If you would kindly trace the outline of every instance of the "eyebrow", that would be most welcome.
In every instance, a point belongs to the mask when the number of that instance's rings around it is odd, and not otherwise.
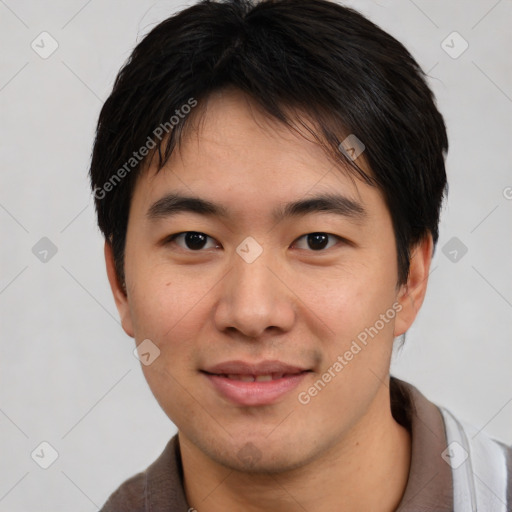
[[[273,217],[276,222],[280,221],[288,217],[302,216],[311,213],[317,213],[322,212],[327,213],[331,213],[350,218],[354,220],[361,220],[368,214],[362,204],[345,196],[337,194],[323,194],[313,197],[304,199],[289,203],[274,211]]]
[[[148,218],[152,220],[169,217],[180,212],[190,212],[208,216],[229,217],[228,211],[222,206],[201,198],[188,196],[184,196],[179,194],[168,194],[152,204],[147,213]]]
[[[286,218],[302,216],[312,213],[332,213],[358,221],[363,219],[368,213],[361,203],[342,195],[334,194],[323,194],[288,203],[274,210],[272,214],[274,221],[278,222]],[[230,217],[229,211],[223,206],[201,198],[173,193],[165,196],[153,203],[148,210],[147,215],[150,220],[154,220],[170,217],[178,213],[187,212],[208,216],[214,216],[226,219]]]

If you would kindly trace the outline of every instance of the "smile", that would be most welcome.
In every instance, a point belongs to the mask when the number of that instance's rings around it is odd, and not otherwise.
[[[240,406],[253,406],[270,405],[276,402],[298,386],[310,371],[300,367],[292,366],[276,361],[267,361],[255,365],[238,361],[232,361],[217,365],[201,372],[206,377],[216,393],[230,402]]]
[[[238,374],[220,375],[231,380],[247,382],[267,382],[281,379],[284,377],[288,377],[297,374],[295,374],[271,373],[273,374],[253,375],[242,374]]]

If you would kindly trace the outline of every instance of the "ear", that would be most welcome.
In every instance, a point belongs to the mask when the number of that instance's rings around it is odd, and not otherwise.
[[[398,313],[396,317],[394,332],[395,337],[402,335],[408,330],[414,321],[423,302],[426,293],[433,250],[433,241],[430,233],[415,246],[411,252],[410,265],[407,283],[401,285],[398,297],[398,301],[402,308]]]
[[[107,241],[105,241],[104,252],[105,255],[106,269],[110,285],[120,317],[122,326],[124,330],[130,337],[134,337],[130,309],[127,296],[124,288],[120,282],[116,271],[113,252],[111,244]]]

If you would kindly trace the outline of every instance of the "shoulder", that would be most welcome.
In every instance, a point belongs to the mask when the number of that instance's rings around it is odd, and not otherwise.
[[[141,472],[128,479],[115,491],[111,495],[101,509],[101,512],[144,512],[145,508],[145,504],[146,472]]]
[[[451,412],[440,406],[446,428],[447,448],[443,453],[445,460],[452,468],[455,487],[459,490],[459,495],[455,496],[456,504],[455,510],[475,510],[476,503],[485,504],[482,510],[503,510],[502,505],[510,506],[512,502],[512,448],[507,445],[488,436],[485,432],[462,420],[455,418]]]
[[[184,491],[181,460],[178,436],[176,434],[167,444],[160,456],[144,471],[138,473],[127,480],[115,491],[110,495],[100,512],[160,512],[172,510],[184,510],[188,508]]]

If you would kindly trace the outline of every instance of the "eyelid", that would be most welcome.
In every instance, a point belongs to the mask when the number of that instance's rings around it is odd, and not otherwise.
[[[292,246],[295,246],[299,240],[304,239],[310,235],[317,234],[327,235],[329,237],[336,239],[337,243],[322,249],[318,250],[308,249],[310,248],[302,249],[298,250],[305,250],[309,252],[318,253],[324,252],[331,248],[335,246],[340,242],[349,243],[348,241],[338,235],[326,232],[316,231],[314,232],[307,233],[299,237],[293,242]]]
[[[181,249],[188,252],[192,252],[199,253],[204,251],[208,249],[212,249],[214,247],[208,247],[195,250],[187,248],[186,246],[182,246],[176,243],[176,238],[186,235],[190,233],[197,233],[205,236],[206,238],[215,243],[215,248],[221,246],[221,245],[216,239],[209,235],[203,232],[191,230],[187,231],[182,231],[165,237],[163,241],[163,245],[168,245],[166,244],[174,243]]]
[[[199,253],[209,249],[221,247],[223,246],[213,237],[203,232],[191,230],[183,231],[172,234],[166,237],[162,241],[162,245],[166,245],[174,242],[179,247],[185,251]],[[190,233],[197,233],[205,236],[206,238],[215,243],[215,247],[208,247],[195,250],[184,247],[175,242],[178,237],[186,235]],[[341,242],[345,244],[352,245],[350,241],[338,235],[332,233],[317,231],[313,231],[302,235],[295,239],[292,244],[294,248],[300,240],[305,239],[310,235],[317,234],[327,235],[330,238],[336,239],[336,243],[329,246],[329,242],[326,248],[316,250],[308,248],[301,248],[298,250],[304,250],[310,252],[319,253],[324,252],[339,244]]]

